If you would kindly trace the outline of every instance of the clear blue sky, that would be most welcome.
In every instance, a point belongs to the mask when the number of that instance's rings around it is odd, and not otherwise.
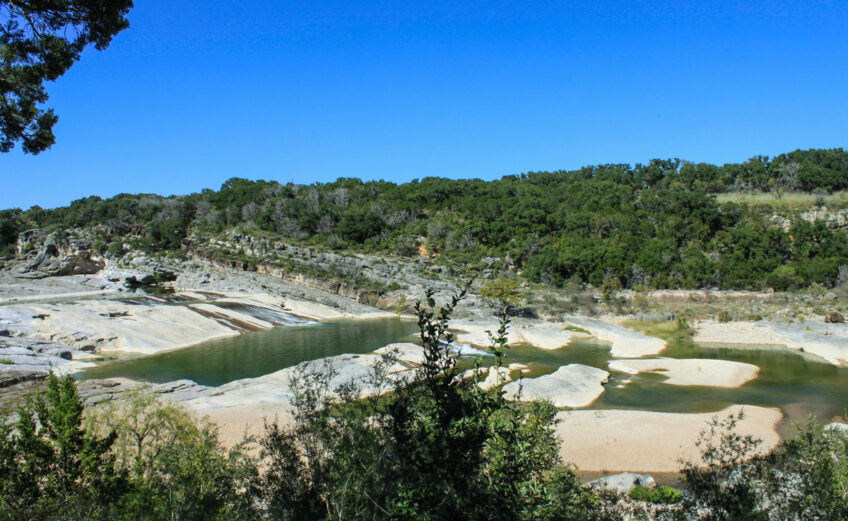
[[[0,207],[59,206],[84,196],[144,192],[183,194],[218,187],[231,176],[308,183],[345,176],[402,181],[429,176],[493,178],[533,170],[570,169],[593,163],[642,162],[658,156],[719,163],[741,161],[757,154],[773,155],[798,148],[848,147],[848,1],[815,1],[494,1],[490,2],[373,0],[357,2],[298,1],[136,0],[128,28],[103,52],[88,50],[70,72],[48,87],[59,120],[54,148],[39,155],[0,154]]]

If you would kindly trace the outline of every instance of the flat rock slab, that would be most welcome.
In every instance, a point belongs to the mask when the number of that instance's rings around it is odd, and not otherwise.
[[[540,349],[557,349],[565,346],[572,341],[572,332],[563,329],[563,325],[555,323],[515,324],[508,330],[508,342],[513,345],[522,344],[529,344]],[[452,329],[462,331],[456,335],[457,341],[479,347],[487,347],[492,343],[487,332],[496,332],[499,327],[497,323],[478,323],[466,321],[458,321],[453,324]]]
[[[557,433],[562,441],[560,452],[565,461],[576,464],[579,469],[585,471],[624,471],[648,473],[663,472],[678,472],[682,466],[680,460],[700,462],[700,453],[696,445],[699,435],[713,417],[725,418],[744,409],[745,416],[737,425],[737,431],[742,434],[749,434],[762,440],[759,450],[765,452],[773,449],[780,440],[775,427],[783,416],[779,409],[750,406],[735,405],[718,412],[706,413],[670,413],[630,410],[587,410],[565,411],[558,414]]]
[[[759,367],[752,364],[724,360],[704,359],[686,359],[659,358],[655,359],[615,360],[609,363],[610,370],[632,374],[647,372],[657,373],[667,377],[664,383],[683,386],[705,386],[729,388],[737,388],[756,378],[759,372]]]
[[[806,321],[789,324],[777,321],[759,321],[755,322],[739,321],[722,323],[709,320],[698,322],[695,326],[696,331],[693,340],[699,343],[710,343],[732,345],[762,345],[783,346],[819,357],[834,365],[848,365],[848,324],[826,324],[822,321]]]
[[[833,422],[826,425],[825,424],[824,431],[832,431],[841,433],[848,434],[848,424],[836,422]]]
[[[291,410],[291,404],[294,398],[294,387],[298,379],[302,382],[310,379],[310,375],[315,375],[323,385],[329,399],[337,398],[335,391],[342,386],[352,384],[357,388],[360,398],[382,394],[390,389],[386,386],[377,386],[373,380],[375,364],[383,360],[383,356],[388,350],[395,353],[395,362],[384,369],[386,373],[391,379],[399,378],[419,364],[423,359],[423,351],[421,347],[410,343],[391,344],[372,354],[345,354],[309,361],[259,377],[237,380],[215,388],[208,394],[185,401],[186,405],[197,411],[204,411],[261,404],[266,405],[273,404],[279,406],[280,411]]]
[[[508,332],[508,340],[510,344],[530,344],[537,348],[550,350],[566,347],[575,338],[595,337],[599,340],[610,343],[612,356],[618,358],[635,358],[657,354],[666,348],[666,341],[645,334],[599,320],[582,317],[570,316],[565,322],[533,322],[525,324],[514,323]],[[462,332],[457,334],[458,341],[486,348],[490,343],[487,331],[497,331],[499,324],[464,321],[456,321],[451,328]],[[577,331],[573,329],[580,329],[588,332]]]
[[[621,326],[600,320],[582,317],[570,317],[567,323],[590,331],[592,335],[600,340],[609,342],[611,346],[611,355],[615,358],[636,358],[659,354],[666,346],[666,340],[646,335],[640,332],[631,330]]]
[[[522,401],[549,400],[557,407],[585,407],[595,401],[604,391],[603,384],[609,380],[609,372],[582,364],[571,364],[559,368],[554,373],[536,378],[532,378],[506,384],[504,390],[508,399],[518,399]]]

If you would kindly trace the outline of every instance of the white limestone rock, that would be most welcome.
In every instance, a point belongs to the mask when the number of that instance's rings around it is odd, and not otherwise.
[[[618,494],[628,494],[635,486],[641,486],[652,489],[658,485],[652,475],[646,474],[641,474],[629,472],[623,472],[602,477],[589,482],[589,486],[596,490],[605,490],[612,491]]]
[[[840,432],[848,436],[848,424],[836,422],[832,422],[823,427],[823,431],[831,431]]]
[[[595,401],[604,391],[603,384],[607,383],[610,375],[607,371],[580,364],[570,364],[560,368],[552,374],[509,383],[503,387],[507,398],[528,401],[539,399],[548,399],[557,407],[585,407]]]
[[[683,386],[706,386],[728,388],[737,388],[756,378],[759,372],[759,367],[752,364],[724,360],[704,359],[687,359],[657,358],[655,359],[620,360],[610,361],[609,366],[610,370],[632,374],[647,372],[657,373],[667,377],[664,383]]]

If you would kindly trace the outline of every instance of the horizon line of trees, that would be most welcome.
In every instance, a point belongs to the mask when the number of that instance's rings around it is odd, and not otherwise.
[[[819,194],[848,189],[848,151],[840,149],[800,150],[770,158],[761,155],[742,163],[719,166],[669,159],[634,165],[618,164],[597,165],[566,172],[531,172],[490,181],[428,178],[401,184],[345,178],[333,182],[302,185],[231,178],[217,191],[208,189],[187,196],[119,195],[105,200],[95,196],[78,200],[66,207],[47,210],[40,208],[0,210],[0,254],[10,255],[18,233],[29,228],[96,229],[104,248],[133,235],[141,248],[154,252],[179,249],[188,236],[214,236],[232,228],[327,249],[416,257],[421,242],[443,262],[464,268],[478,266],[484,256],[502,259],[501,268],[514,267],[531,281],[561,286],[570,281],[615,287],[648,288],[792,289],[818,284],[831,288],[848,281],[848,243],[848,230],[830,228],[824,223],[794,219],[788,231],[773,222],[768,212],[733,202],[719,203],[714,194],[737,191],[769,191],[780,197],[791,190]]]

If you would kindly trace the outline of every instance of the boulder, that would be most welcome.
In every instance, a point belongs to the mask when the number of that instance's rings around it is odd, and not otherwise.
[[[635,486],[642,486],[651,489],[655,488],[657,484],[654,478],[648,474],[640,474],[629,472],[625,472],[616,474],[605,476],[589,482],[589,486],[596,490],[605,490],[612,491],[618,494],[628,494]]]
[[[24,257],[31,253],[34,255],[44,241],[46,235],[44,231],[39,229],[34,229],[22,232],[18,235],[17,246],[17,257]]]
[[[848,424],[836,422],[832,422],[824,426],[823,430],[828,431],[834,431],[841,432],[848,435]]]
[[[829,315],[825,317],[825,322],[828,323],[844,323],[845,321],[844,316],[839,313],[834,311],[829,314]]]
[[[20,278],[42,278],[52,276],[91,274],[97,273],[105,267],[105,261],[94,257],[91,249],[91,245],[86,239],[76,238],[69,238],[58,232],[54,232],[46,237],[39,252],[33,259],[17,269],[15,275]],[[33,246],[40,236],[32,231],[24,232],[27,236],[19,239],[19,249]]]

